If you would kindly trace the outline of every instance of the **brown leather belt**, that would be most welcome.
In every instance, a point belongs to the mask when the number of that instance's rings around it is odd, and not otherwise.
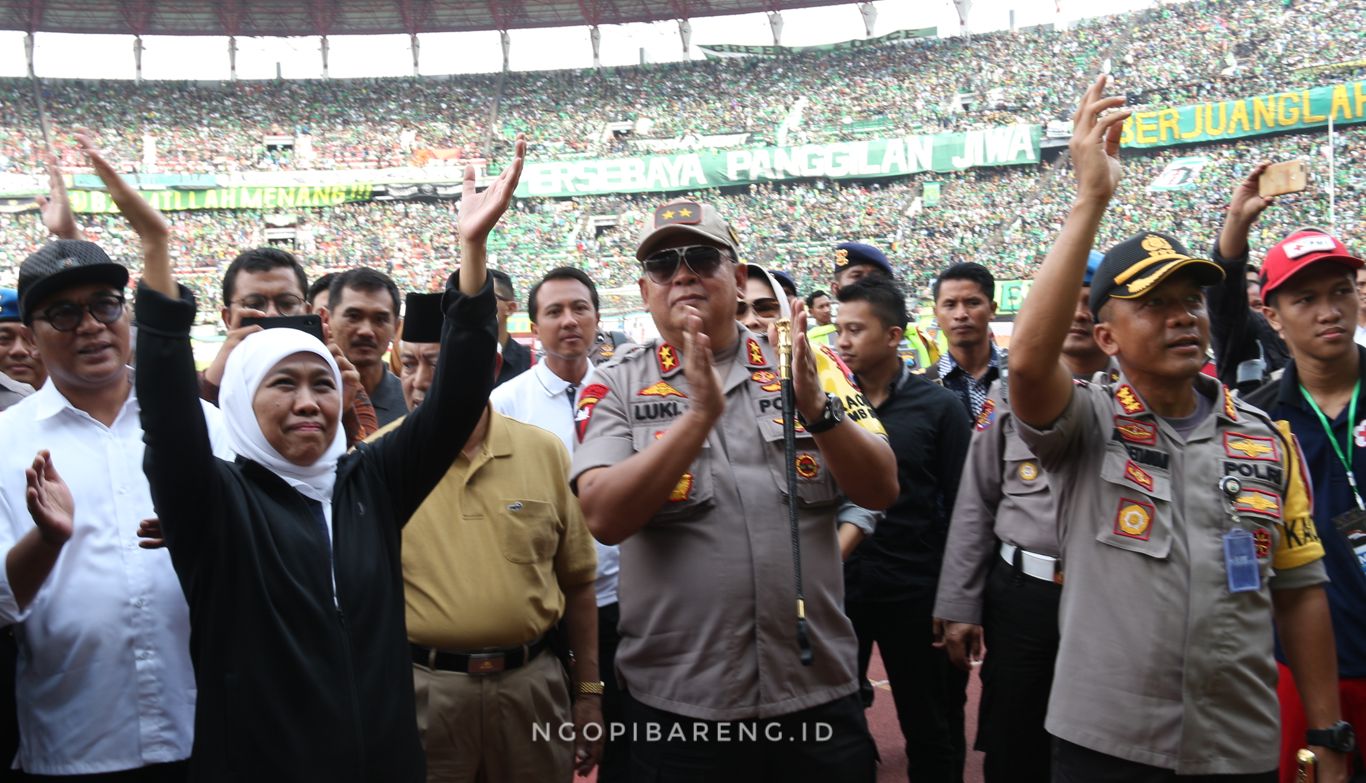
[[[465,652],[439,650],[410,643],[413,663],[435,670],[450,671],[475,675],[491,674],[524,666],[532,660],[549,645],[545,636],[532,642],[516,647]]]

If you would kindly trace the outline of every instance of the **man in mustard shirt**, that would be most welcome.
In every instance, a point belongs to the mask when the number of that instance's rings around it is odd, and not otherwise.
[[[403,534],[403,565],[408,633],[413,652],[418,724],[427,757],[429,781],[480,781],[484,783],[570,780],[575,770],[584,775],[596,765],[603,735],[597,658],[596,555],[576,499],[566,483],[570,457],[555,435],[488,409],[449,472],[408,523]],[[403,394],[410,410],[420,404],[432,377],[442,316],[439,294],[408,294],[401,350]],[[573,707],[563,665],[549,648],[548,636],[562,617],[572,652]]]

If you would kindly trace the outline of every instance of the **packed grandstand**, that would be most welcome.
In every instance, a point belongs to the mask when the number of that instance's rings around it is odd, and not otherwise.
[[[73,180],[73,201],[92,237],[136,269],[133,236],[85,175],[74,145],[62,145],[66,128],[93,127],[116,164],[155,194],[172,221],[178,277],[196,288],[210,317],[216,312],[221,269],[241,248],[274,242],[293,247],[313,276],[362,264],[387,269],[405,290],[430,290],[443,275],[454,247],[455,182],[467,161],[494,175],[519,131],[533,141],[516,213],[491,240],[491,262],[523,281],[559,264],[582,267],[605,288],[630,288],[638,274],[632,251],[641,216],[665,191],[708,199],[732,220],[748,259],[792,272],[805,291],[827,282],[831,245],[854,238],[885,246],[907,279],[919,285],[952,260],[981,260],[1003,279],[1028,279],[1045,252],[1073,196],[1063,151],[1078,85],[1106,70],[1140,110],[1126,132],[1126,178],[1098,238],[1101,246],[1143,227],[1169,230],[1199,246],[1214,240],[1229,189],[1259,160],[1306,159],[1314,181],[1303,198],[1287,197],[1258,227],[1253,247],[1266,247],[1297,225],[1330,225],[1350,242],[1366,234],[1366,125],[1366,66],[1366,0],[1194,0],[1074,24],[958,37],[908,37],[876,45],[607,69],[412,78],[194,83],[42,80],[40,94]],[[31,197],[45,188],[38,104],[29,79],[4,79],[0,88],[0,285],[12,285],[19,261],[45,239]]]

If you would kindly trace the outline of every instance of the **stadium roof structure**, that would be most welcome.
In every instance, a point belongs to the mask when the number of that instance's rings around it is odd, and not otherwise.
[[[85,34],[253,36],[297,36],[407,34],[638,23],[849,4],[855,0],[0,0],[0,29]]]

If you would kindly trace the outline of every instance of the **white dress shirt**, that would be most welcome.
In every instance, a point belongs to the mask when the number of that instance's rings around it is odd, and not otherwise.
[[[1359,324],[1358,324],[1355,330],[1355,342],[1359,345],[1366,346],[1366,328]]]
[[[595,372],[595,366],[590,362],[587,372],[574,386],[574,393],[570,393],[570,382],[556,375],[544,360],[537,363],[529,370],[495,388],[489,399],[494,410],[511,418],[543,428],[558,436],[572,456],[577,441],[575,420],[577,393],[590,382]],[[594,539],[598,563],[595,591],[597,606],[601,607],[616,603],[619,566],[618,547],[605,545]]]
[[[28,608],[19,609],[5,569],[0,569],[0,624],[13,624],[19,650],[15,686],[21,737],[18,759],[25,772],[47,775],[94,774],[186,759],[191,753],[196,689],[190,657],[188,608],[167,550],[141,550],[137,533],[140,521],[154,516],[148,483],[142,471],[144,445],[137,402],[133,390],[110,428],[72,406],[52,381],[0,415],[0,429],[6,445],[0,453],[0,551],[6,552],[35,525],[27,509],[25,471],[41,448],[50,450],[56,471],[70,487],[75,505],[74,532]],[[204,403],[210,434],[216,444],[226,444],[218,409]],[[220,447],[218,455],[231,460],[231,453]]]

